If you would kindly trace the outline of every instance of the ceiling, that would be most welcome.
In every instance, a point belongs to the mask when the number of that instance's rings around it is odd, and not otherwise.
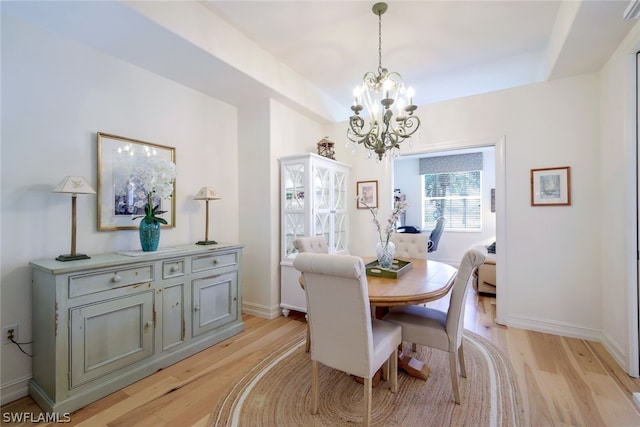
[[[321,120],[347,120],[353,91],[367,71],[378,71],[378,17],[371,11],[374,1],[225,1],[209,0],[170,2],[111,1],[0,1],[2,13],[26,20],[234,105],[261,97],[275,97]],[[420,105],[570,76],[599,71],[637,21],[622,19],[630,0],[467,0],[428,0],[392,1],[382,19],[382,66],[402,75],[407,85],[415,89],[414,103]],[[281,77],[278,88],[258,76],[255,70],[261,67],[270,72],[284,68],[303,78],[292,82],[281,76],[293,74],[270,74]],[[203,40],[228,56],[220,57],[189,39],[188,30],[214,34]],[[318,92],[328,99],[322,103],[330,113],[314,111],[314,105],[304,103]],[[212,19],[196,21],[185,18],[188,5],[198,13],[210,11]],[[293,98],[287,90],[300,87],[300,80],[310,83],[319,90],[299,90]],[[249,53],[241,50],[238,35],[258,47]],[[221,28],[201,28],[196,25],[214,25]]]
[[[598,71],[618,46],[635,22],[622,19],[629,1],[602,0],[572,1],[511,0],[489,1],[428,0],[424,1],[388,1],[388,10],[382,16],[382,66],[402,74],[406,85],[414,86],[416,104],[429,103],[551,79]],[[373,1],[224,1],[208,0],[203,2],[207,8],[227,21],[270,53],[344,105],[350,105],[354,88],[358,85],[366,71],[376,71],[378,66],[378,16],[372,12]]]

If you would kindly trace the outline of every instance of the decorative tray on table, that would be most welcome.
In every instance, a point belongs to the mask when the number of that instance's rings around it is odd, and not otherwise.
[[[380,267],[377,260],[370,262],[365,265],[366,269],[366,274],[370,276],[381,277],[393,278],[397,278],[408,271],[413,267],[411,262],[398,259],[394,259],[391,267],[387,269]]]

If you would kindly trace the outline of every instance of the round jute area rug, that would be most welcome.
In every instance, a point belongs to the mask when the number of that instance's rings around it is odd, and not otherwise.
[[[373,389],[371,423],[375,426],[524,426],[522,403],[514,372],[509,362],[493,344],[476,334],[465,330],[464,347],[467,379],[459,377],[462,405],[454,404],[447,353],[419,346],[415,356],[431,368],[431,374],[427,381],[414,378],[399,370],[398,377],[398,394],[390,393],[390,382],[382,381]],[[214,410],[209,419],[209,426],[351,426],[362,424],[363,398],[363,385],[345,373],[320,365],[320,404],[318,414],[310,414],[311,365],[310,354],[304,352],[304,335],[300,335],[261,362],[229,391],[226,397]],[[404,351],[410,350],[409,343],[404,343]]]

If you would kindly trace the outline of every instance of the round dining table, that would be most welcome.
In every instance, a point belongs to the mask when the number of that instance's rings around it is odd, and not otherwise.
[[[400,272],[399,277],[383,277],[375,275],[367,274],[368,290],[370,305],[376,307],[388,307],[423,304],[446,296],[452,287],[457,273],[457,269],[445,263],[430,260],[416,259],[406,259],[411,263],[411,267],[405,272]],[[364,259],[365,263],[373,261],[371,259]]]

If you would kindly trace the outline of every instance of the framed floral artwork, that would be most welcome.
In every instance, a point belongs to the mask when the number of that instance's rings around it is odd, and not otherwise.
[[[569,166],[562,167],[535,169],[531,169],[531,206],[565,206],[571,204],[570,170]]]
[[[359,209],[378,208],[378,180],[374,181],[357,181],[357,208]]]
[[[175,148],[106,133],[98,132],[97,136],[98,150],[98,186],[97,190],[98,216],[98,231],[138,229],[139,222],[133,220],[145,216],[145,206],[150,203],[154,206],[158,206],[158,213],[167,223],[164,228],[175,227]]]

